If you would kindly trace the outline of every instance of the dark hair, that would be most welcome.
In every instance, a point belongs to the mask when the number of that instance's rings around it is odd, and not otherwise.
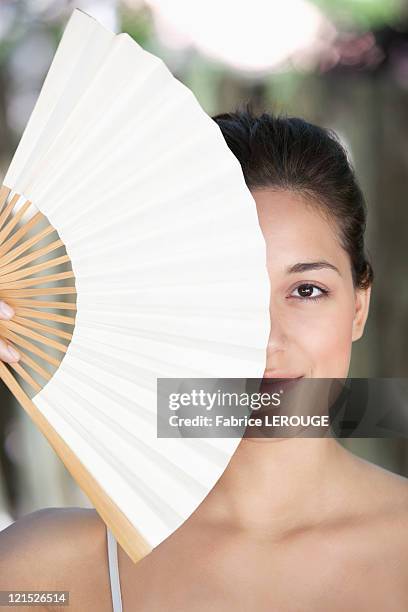
[[[365,254],[364,239],[366,224],[366,206],[363,194],[358,184],[353,168],[345,150],[334,131],[317,126],[297,117],[279,116],[264,112],[259,115],[254,114],[249,103],[233,112],[221,114],[212,117],[220,128],[228,146],[240,162],[245,180],[249,189],[273,188],[297,191],[325,212],[328,219],[334,219],[340,231],[341,244],[350,257],[354,287],[367,288],[372,284],[374,277],[373,269]]]

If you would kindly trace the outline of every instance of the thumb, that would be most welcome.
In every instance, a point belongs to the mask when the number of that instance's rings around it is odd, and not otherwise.
[[[10,345],[7,345],[4,340],[0,339],[0,360],[5,361],[3,362],[10,363],[17,362],[20,358],[20,356],[16,349]]]

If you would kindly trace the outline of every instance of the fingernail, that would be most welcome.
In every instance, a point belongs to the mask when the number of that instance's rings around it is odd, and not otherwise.
[[[7,348],[9,356],[14,360],[18,360],[20,359],[20,355],[19,354],[12,346],[8,345]]]
[[[0,303],[0,310],[4,316],[5,315],[7,317],[11,317],[14,315],[14,311],[9,305],[2,301]]]

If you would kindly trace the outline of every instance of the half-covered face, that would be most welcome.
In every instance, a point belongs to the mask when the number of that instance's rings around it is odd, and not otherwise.
[[[271,287],[270,306],[271,327],[267,350],[266,367],[264,377],[287,378],[302,376],[310,378],[347,378],[350,363],[352,342],[360,338],[363,333],[369,305],[370,289],[362,290],[354,288],[349,254],[342,248],[337,230],[333,222],[329,223],[320,210],[310,204],[303,196],[291,191],[266,189],[251,191],[256,203],[260,226],[266,242],[267,264]]]

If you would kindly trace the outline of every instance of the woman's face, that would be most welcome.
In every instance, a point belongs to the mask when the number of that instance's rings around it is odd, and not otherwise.
[[[347,378],[351,355],[352,342],[362,336],[368,312],[370,290],[354,290],[349,255],[341,246],[335,231],[319,210],[309,204],[302,196],[291,191],[252,190],[256,203],[260,225],[266,242],[267,264],[271,287],[270,306],[271,327],[267,350],[265,377],[281,378],[303,376],[313,378]]]

